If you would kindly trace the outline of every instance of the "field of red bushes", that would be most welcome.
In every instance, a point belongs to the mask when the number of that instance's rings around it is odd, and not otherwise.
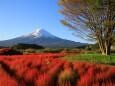
[[[20,55],[16,55],[6,56],[1,55],[0,58],[0,86],[115,86],[115,66],[111,67],[109,67],[106,65],[101,66],[96,64],[91,63],[77,62],[73,63],[69,61],[59,59],[58,57],[63,57],[63,56],[76,54],[78,53],[70,53],[72,54],[66,53],[53,53],[55,54],[47,53],[41,53],[43,54],[38,54]]]

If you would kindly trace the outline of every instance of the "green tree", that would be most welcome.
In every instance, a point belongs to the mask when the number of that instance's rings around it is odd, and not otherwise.
[[[92,44],[91,47],[92,50],[99,50],[99,46],[98,43],[94,43],[96,44]]]
[[[74,30],[74,35],[84,38],[88,40],[98,42],[100,49],[103,55],[109,55],[110,53],[110,47],[113,42],[115,38],[115,0],[59,0],[59,1],[58,5],[62,8],[58,11],[61,13],[65,16],[64,20],[61,20],[61,23],[65,26],[69,27],[72,30]]]
[[[92,50],[91,46],[86,46],[86,50],[91,51]]]

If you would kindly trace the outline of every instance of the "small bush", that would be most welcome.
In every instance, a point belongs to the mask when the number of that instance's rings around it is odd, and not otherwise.
[[[111,53],[115,53],[115,50],[111,50]]]
[[[50,75],[46,73],[41,75],[40,75],[36,81],[36,86],[53,86],[52,83],[52,79]]]
[[[69,82],[72,84],[73,84],[74,78],[74,73],[70,70],[66,70],[62,71],[60,75],[59,76],[58,82],[60,86],[61,85],[65,84]]]
[[[22,53],[13,49],[9,48],[2,48],[4,49],[0,49],[0,55],[22,55]]]

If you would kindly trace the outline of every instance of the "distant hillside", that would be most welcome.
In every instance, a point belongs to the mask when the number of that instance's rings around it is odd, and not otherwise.
[[[39,45],[33,44],[31,44],[19,43],[18,44],[11,46],[11,48],[16,49],[43,49],[45,48]]]

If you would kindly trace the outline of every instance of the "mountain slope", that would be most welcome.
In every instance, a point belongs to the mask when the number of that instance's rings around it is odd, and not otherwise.
[[[68,40],[62,39],[53,35],[46,31],[42,29],[38,29],[28,34],[24,35],[23,36],[8,40],[2,41],[0,41],[0,45],[5,46],[11,46],[17,43],[23,43],[36,44],[41,45],[45,47],[75,47],[87,45],[88,44],[77,42],[76,42]]]

